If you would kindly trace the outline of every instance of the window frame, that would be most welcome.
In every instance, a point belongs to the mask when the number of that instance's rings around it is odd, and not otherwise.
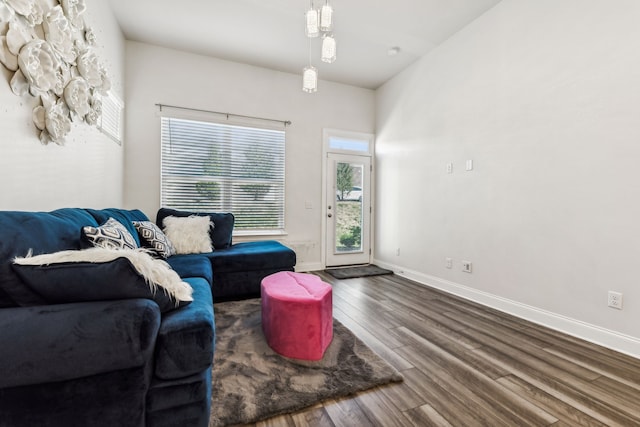
[[[160,200],[164,207],[164,177],[163,162],[164,150],[163,119],[174,119],[209,123],[215,125],[242,127],[282,132],[282,162],[278,170],[282,173],[280,194],[278,207],[279,209],[278,220],[282,219],[281,227],[267,228],[238,228],[238,214],[233,212],[233,208],[229,205],[220,209],[198,208],[188,209],[197,212],[232,212],[236,217],[236,225],[233,232],[233,237],[266,236],[282,236],[287,234],[286,229],[286,139],[287,135],[286,128],[287,123],[281,122],[276,123],[272,120],[245,117],[228,114],[186,109],[175,107],[161,106],[159,113],[160,121]],[[176,207],[166,206],[170,208],[181,209]]]

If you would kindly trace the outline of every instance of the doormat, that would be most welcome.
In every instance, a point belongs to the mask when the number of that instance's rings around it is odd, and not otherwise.
[[[328,274],[337,279],[345,279],[363,277],[393,274],[393,271],[382,268],[371,264],[369,265],[329,269],[323,270]]]

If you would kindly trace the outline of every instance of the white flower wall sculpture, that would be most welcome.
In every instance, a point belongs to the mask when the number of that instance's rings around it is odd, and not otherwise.
[[[20,91],[17,95],[24,95],[24,89],[28,88],[29,92],[34,96],[47,93],[55,89],[57,81],[57,73],[60,66],[58,57],[49,43],[46,40],[36,39],[25,44],[20,50],[18,56],[18,61],[19,69],[14,76],[12,80],[17,80],[21,82],[26,82],[28,86],[20,85]]]
[[[62,0],[61,5],[64,11],[65,15],[76,28],[81,29],[84,27],[84,22],[82,16],[86,9],[86,6],[84,0]]]
[[[45,38],[51,45],[65,62],[72,63],[75,59],[77,55],[74,44],[74,40],[78,38],[74,33],[76,32],[67,19],[64,14],[61,6],[56,6],[47,13],[43,21],[43,27]]]
[[[86,10],[85,0],[0,0],[0,63],[9,70],[14,72],[10,82],[11,90],[18,96],[28,95],[39,99],[39,105],[33,110],[33,120],[40,133],[40,139],[43,144],[54,143],[62,145],[71,129],[71,122],[83,122],[95,126],[101,116],[101,104],[100,97],[110,89],[110,82],[104,67],[93,50],[95,43],[95,32],[86,26],[83,15]]]

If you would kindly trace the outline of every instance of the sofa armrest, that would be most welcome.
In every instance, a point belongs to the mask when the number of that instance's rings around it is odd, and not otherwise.
[[[141,366],[148,362],[152,357],[160,322],[160,310],[155,302],[145,299],[130,299],[104,302],[94,302],[0,309],[0,388],[29,385],[74,379],[107,372]]]
[[[154,371],[157,378],[168,380],[181,378],[201,372],[207,369],[212,365],[215,346],[215,331],[214,312],[210,287],[208,282],[201,278],[187,278],[184,280],[192,286],[194,302],[184,307],[164,314],[158,336]]]

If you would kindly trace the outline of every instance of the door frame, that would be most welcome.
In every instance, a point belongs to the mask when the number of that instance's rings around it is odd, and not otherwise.
[[[362,156],[370,158],[370,211],[369,244],[370,248],[369,263],[373,259],[374,249],[374,240],[373,231],[375,228],[375,178],[374,151],[374,142],[375,138],[374,134],[326,128],[323,131],[322,175],[322,201],[321,212],[322,218],[321,259],[322,269],[326,268],[327,264],[327,211],[328,201],[327,186],[329,177],[327,173],[328,165],[328,153]],[[331,147],[330,141],[332,137],[345,139],[362,141],[367,143],[368,150],[351,150]],[[334,195],[331,195],[332,203]]]

